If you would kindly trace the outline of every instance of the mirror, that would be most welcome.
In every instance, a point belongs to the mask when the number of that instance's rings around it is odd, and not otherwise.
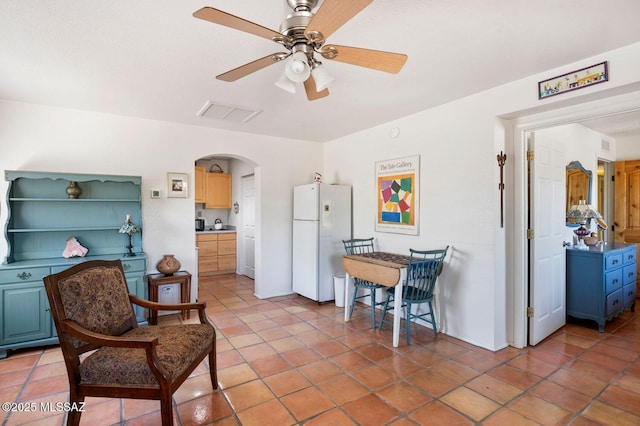
[[[587,204],[591,204],[591,196],[592,172],[585,169],[579,161],[573,161],[566,166],[566,207],[565,212],[569,211],[572,205],[578,204],[579,200],[586,200]],[[567,226],[580,226],[577,224],[571,224],[567,223]]]

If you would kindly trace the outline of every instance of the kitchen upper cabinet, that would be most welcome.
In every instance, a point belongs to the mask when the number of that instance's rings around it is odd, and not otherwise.
[[[195,203],[206,203],[206,168],[202,166],[195,166]]]
[[[221,173],[206,173],[206,193],[205,208],[215,208],[226,209],[231,208],[231,174]]]

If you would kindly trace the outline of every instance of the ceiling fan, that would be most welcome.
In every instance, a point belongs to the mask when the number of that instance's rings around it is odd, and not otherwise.
[[[316,7],[318,0],[287,0],[288,4],[293,10],[282,23],[278,32],[212,7],[203,7],[192,15],[197,18],[266,38],[282,45],[288,51],[273,53],[219,75],[215,78],[223,81],[232,82],[271,65],[289,58],[282,76],[275,85],[294,94],[296,83],[304,83],[308,100],[315,100],[329,95],[327,87],[333,80],[320,61],[316,59],[315,53],[323,58],[391,73],[398,73],[408,58],[403,54],[345,46],[325,44],[326,38],[370,4],[374,0],[325,0],[315,13],[311,11]]]

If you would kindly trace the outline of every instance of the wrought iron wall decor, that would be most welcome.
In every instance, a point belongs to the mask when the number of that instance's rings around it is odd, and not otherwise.
[[[497,156],[497,160],[500,171],[500,182],[498,186],[500,193],[500,227],[503,228],[504,226],[504,187],[505,189],[504,180],[504,176],[503,171],[507,156],[501,151]]]

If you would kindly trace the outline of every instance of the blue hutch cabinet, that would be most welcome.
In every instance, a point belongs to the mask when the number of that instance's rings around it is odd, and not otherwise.
[[[141,231],[132,235],[133,252],[137,255],[131,257],[123,256],[127,252],[128,236],[118,232],[128,213],[133,223],[141,227],[141,177],[19,171],[5,171],[5,180],[9,182],[7,197],[8,217],[4,232],[8,247],[7,254],[0,268],[0,358],[7,357],[7,350],[58,343],[56,332],[49,312],[48,301],[42,278],[49,274],[59,272],[79,262],[98,259],[108,260],[121,259],[130,292],[147,299],[144,278],[147,260],[142,248]],[[65,248],[67,239],[73,236],[89,251],[85,257],[64,258],[62,254]],[[68,198],[66,190],[72,180],[83,191],[78,198]],[[136,315],[139,322],[145,321],[145,311],[137,307]]]

